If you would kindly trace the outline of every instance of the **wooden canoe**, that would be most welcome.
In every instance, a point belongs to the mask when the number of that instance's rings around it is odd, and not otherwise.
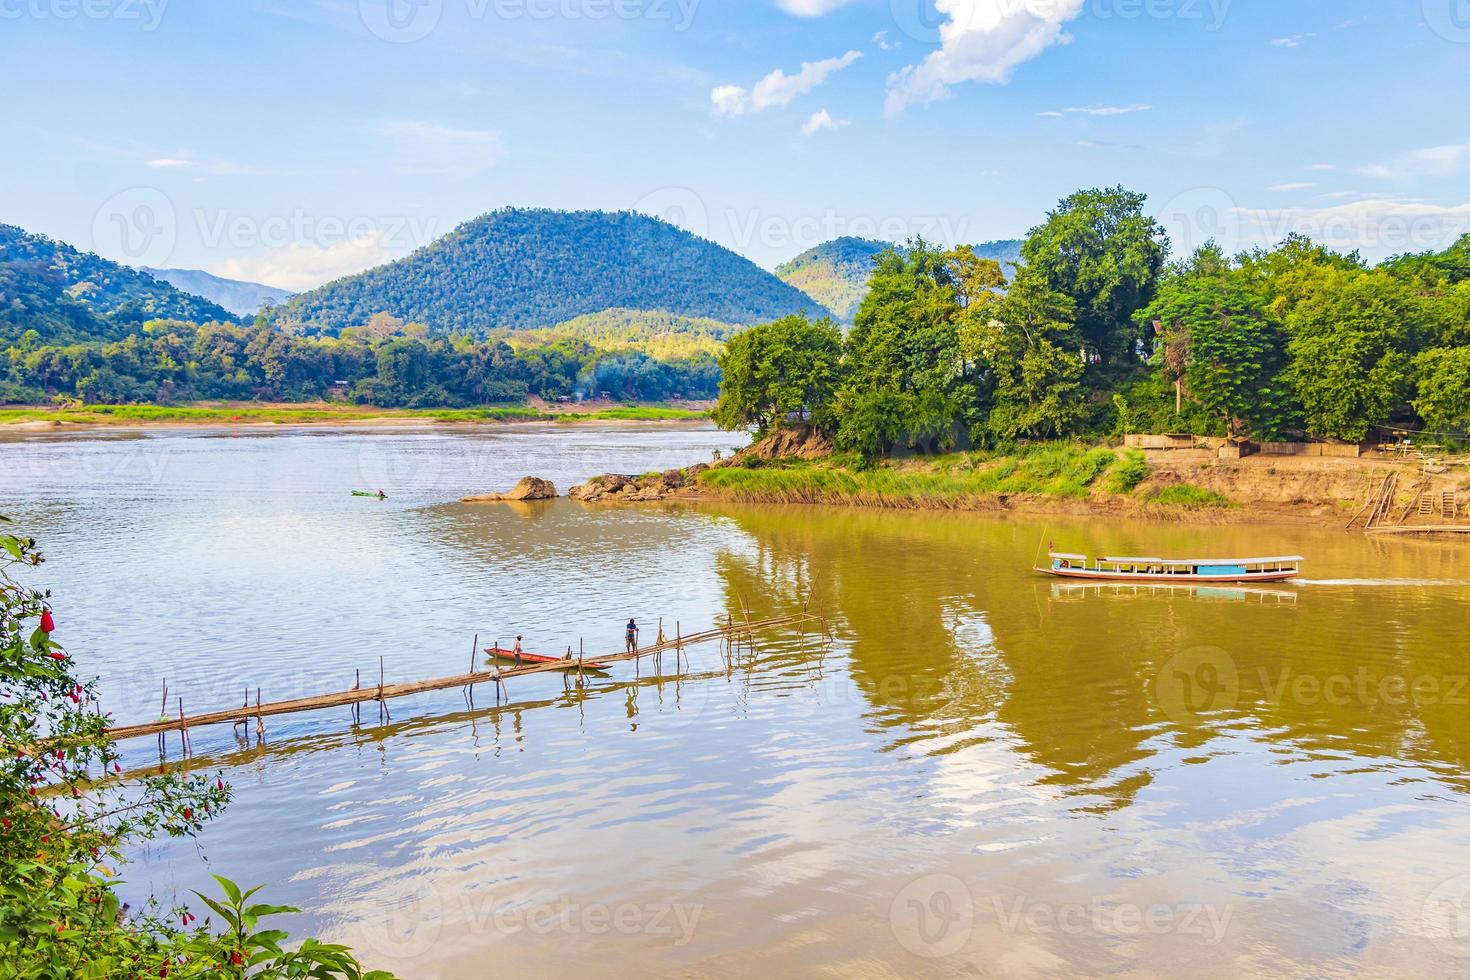
[[[523,664],[532,665],[548,665],[555,664],[564,665],[566,669],[575,670],[578,666],[576,659],[568,659],[523,652],[520,657]],[[485,653],[494,659],[514,662],[516,654],[511,650],[497,647],[485,648]],[[609,664],[587,661],[581,665],[584,670],[610,670]]]

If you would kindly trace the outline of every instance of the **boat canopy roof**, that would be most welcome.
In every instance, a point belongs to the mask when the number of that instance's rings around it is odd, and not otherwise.
[[[1276,557],[1234,558],[1227,559],[1209,558],[1187,559],[1165,559],[1154,557],[1103,557],[1098,560],[1110,564],[1158,565],[1174,567],[1195,566],[1245,566],[1263,564],[1300,564],[1304,559],[1300,556],[1282,556]],[[1088,561],[1090,556],[1055,552],[1051,552],[1051,558],[1075,561]]]
[[[1286,556],[1284,557],[1265,557],[1220,559],[1212,558],[1173,560],[1143,557],[1107,557],[1099,560],[1110,563],[1160,565],[1173,567],[1184,566],[1245,566],[1261,564],[1298,564],[1304,560],[1299,556]]]

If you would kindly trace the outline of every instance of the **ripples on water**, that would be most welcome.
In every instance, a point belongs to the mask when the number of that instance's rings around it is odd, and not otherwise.
[[[539,474],[565,486],[601,470],[639,472],[699,461],[732,438],[705,428],[523,426],[366,434],[311,430],[243,435],[197,432],[24,439],[5,443],[0,505],[43,539],[64,641],[104,682],[104,701],[124,722],[154,718],[163,678],[191,713],[231,704],[258,686],[268,701],[341,688],[384,667],[390,682],[462,672],[475,636],[556,654],[585,640],[589,654],[618,648],[624,619],[693,631],[747,608],[758,618],[814,605],[829,617],[832,638],[762,630],[753,649],[696,648],[685,668],[622,665],[581,685],[550,676],[512,682],[510,706],[451,690],[393,702],[387,723],[368,705],[357,727],[346,709],[269,720],[264,744],[217,729],[195,732],[196,766],[224,769],[237,801],[196,843],[163,843],[131,867],[130,897],[186,895],[217,868],[306,910],[294,926],[358,945],[369,961],[407,976],[691,974],[1273,976],[1454,974],[1470,949],[1470,814],[1466,814],[1468,553],[1456,544],[1369,540],[1337,531],[1049,522],[1059,546],[1097,552],[1271,551],[1307,554],[1306,580],[1273,589],[1067,587],[1028,572],[1042,529],[988,516],[695,506],[619,509],[570,504],[474,507],[447,502]],[[125,747],[131,765],[156,764],[155,745],[143,739]],[[348,497],[349,489],[383,487],[388,502]]]

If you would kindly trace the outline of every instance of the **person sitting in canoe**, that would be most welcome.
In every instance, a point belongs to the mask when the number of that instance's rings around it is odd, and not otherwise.
[[[625,639],[627,652],[632,653],[636,653],[638,648],[638,639],[639,629],[634,618],[630,618],[626,627]]]

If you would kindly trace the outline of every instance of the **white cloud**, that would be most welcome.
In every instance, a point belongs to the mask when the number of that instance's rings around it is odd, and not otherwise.
[[[305,291],[346,275],[350,275],[402,256],[403,249],[389,247],[385,234],[376,234],[325,246],[306,243],[296,243],[261,254],[232,259],[219,263],[211,271],[223,277],[253,282],[259,282],[294,291]]]
[[[1038,114],[1044,117],[1062,117],[1069,114],[1079,114],[1097,117],[1106,117],[1122,115],[1152,110],[1153,106],[1148,104],[1138,103],[1126,106],[1117,106],[1097,105],[1081,107],[1069,107],[1059,111],[1049,111]]]
[[[151,169],[184,169],[193,166],[192,162],[188,160],[171,158],[161,158],[147,161],[146,166]]]
[[[1306,182],[1294,182],[1290,183],[1283,183],[1271,186],[1267,188],[1268,191],[1277,192],[1287,192],[1298,191],[1312,188],[1316,186],[1314,183]]]
[[[952,86],[966,82],[1007,83],[1014,68],[1054,45],[1071,41],[1062,26],[1081,14],[1086,0],[1049,0],[1045,3],[1029,4],[1006,0],[935,0],[936,11],[947,18],[939,28],[941,47],[918,64],[908,66],[889,78],[885,111],[893,116],[912,104],[928,102],[947,97]]]
[[[399,173],[456,177],[472,177],[491,167],[506,155],[500,131],[458,128],[411,120],[391,120],[378,125],[376,132],[398,152],[400,158],[396,168]]]
[[[1335,171],[1337,168],[1336,164],[1324,163],[1309,164],[1306,169],[1313,171]]]
[[[1317,242],[1339,250],[1359,249],[1383,255],[1443,247],[1470,230],[1470,205],[1440,206],[1419,201],[1376,198],[1319,208],[1299,209],[1260,209],[1238,208],[1233,211],[1244,237],[1266,244],[1278,242],[1293,233],[1305,234]]]
[[[1447,177],[1458,171],[1470,158],[1470,142],[1417,149],[1384,162],[1359,168],[1359,173],[1367,176],[1391,179],[1407,179],[1417,177]]]
[[[724,85],[715,88],[711,94],[712,107],[716,115],[732,116],[742,114],[746,109],[748,98],[748,93],[746,89],[737,85]]]
[[[853,50],[839,57],[804,63],[795,75],[788,75],[780,69],[774,70],[760,80],[749,90],[739,85],[725,85],[715,88],[711,94],[712,108],[716,115],[732,116],[760,112],[768,108],[788,105],[793,99],[817,88],[832,74],[852,64],[863,56],[861,52]]]
[[[902,46],[900,41],[889,41],[888,31],[879,31],[873,36],[872,40],[881,50],[886,51],[896,49]]]
[[[1316,37],[1316,33],[1303,33],[1273,39],[1270,43],[1274,46],[1285,48],[1297,48],[1305,41]]]
[[[823,108],[811,116],[801,128],[804,135],[810,136],[822,130],[839,128],[849,126],[850,121],[833,118],[827,109]]]
[[[775,0],[776,6],[787,13],[799,17],[810,18],[823,16],[850,3],[854,0]]]

